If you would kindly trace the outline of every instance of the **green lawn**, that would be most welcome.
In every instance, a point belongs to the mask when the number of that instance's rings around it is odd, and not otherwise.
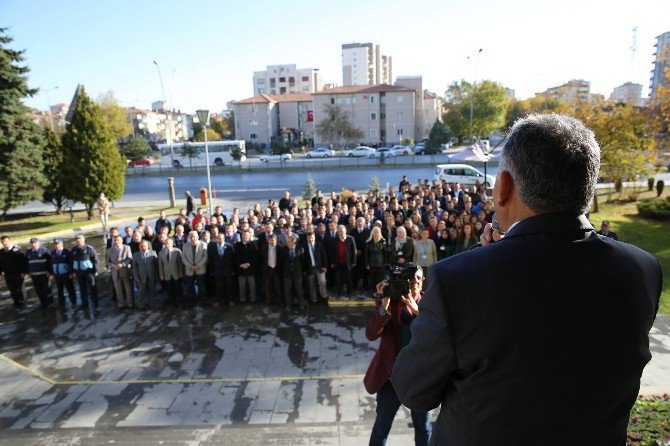
[[[657,257],[660,262],[663,273],[664,280],[659,313],[670,313],[670,221],[662,222],[639,217],[635,202],[605,202],[605,196],[600,196],[600,208],[598,213],[591,213],[590,220],[595,227],[599,230],[601,221],[608,220],[612,223],[611,230],[617,233],[621,241],[635,245],[647,251]],[[639,199],[651,198],[656,196],[655,192],[643,192],[639,194]]]
[[[14,239],[27,239],[33,237],[39,237],[44,234],[71,229],[76,229],[89,224],[100,224],[99,214],[96,208],[92,220],[88,220],[86,211],[74,211],[74,222],[71,222],[69,211],[58,215],[54,212],[49,212],[8,215],[5,220],[0,220],[0,233]],[[113,208],[110,212],[109,220],[126,219],[131,220],[143,216],[147,218],[157,218],[159,212],[164,207],[154,206],[141,207]],[[178,209],[166,209],[169,215],[177,213]]]

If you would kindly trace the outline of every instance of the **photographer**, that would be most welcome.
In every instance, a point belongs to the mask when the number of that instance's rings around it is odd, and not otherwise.
[[[399,279],[391,279],[391,287],[386,279],[377,285],[377,300],[374,315],[366,327],[366,336],[370,342],[382,337],[379,347],[365,375],[364,384],[370,394],[377,394],[376,418],[371,435],[369,446],[385,445],[393,422],[401,403],[389,379],[396,359],[401,349],[408,345],[411,336],[410,325],[419,312],[418,304],[422,297],[423,269],[409,264],[403,271],[414,272],[404,285],[405,294],[397,294]],[[411,414],[415,431],[415,445],[427,445],[432,429],[428,412],[411,410]]]

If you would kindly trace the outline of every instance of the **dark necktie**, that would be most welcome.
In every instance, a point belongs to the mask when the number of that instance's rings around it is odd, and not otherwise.
[[[170,258],[170,252],[168,249],[167,254],[167,260],[169,264]]]
[[[294,262],[295,258],[295,254],[294,249],[290,249],[290,258],[292,263]]]

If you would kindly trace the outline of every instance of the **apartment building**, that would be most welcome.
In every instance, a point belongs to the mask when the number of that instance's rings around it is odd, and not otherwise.
[[[670,31],[669,31],[658,36],[655,46],[654,58],[654,67],[651,72],[649,96],[653,101],[657,93],[659,84],[668,87],[665,82],[665,68],[670,67]]]
[[[380,45],[369,43],[351,43],[342,45],[342,58],[343,86],[364,85],[392,84],[392,57],[390,56],[381,54]]]
[[[278,95],[304,93],[311,93],[319,91],[323,88],[323,81],[319,70],[315,68],[310,68],[298,69],[296,64],[287,64],[283,65],[270,65],[265,68],[267,70],[254,72],[253,79],[253,95],[265,94],[270,95]]]
[[[233,102],[232,107],[234,112],[235,126],[235,134],[237,138],[252,143],[268,146],[274,141],[286,143],[296,141],[309,140],[314,137],[314,125],[312,101],[312,95],[307,93],[294,93],[296,94],[276,95],[259,94],[249,98]]]
[[[436,120],[442,122],[442,114],[444,103],[444,99],[438,95],[428,90],[423,90],[423,103],[424,137],[428,137],[430,131]]]
[[[611,94],[609,99],[618,103],[623,103],[638,106],[644,106],[644,102],[641,97],[642,91],[642,85],[630,82],[627,82],[619,86],[615,87]]]
[[[187,140],[193,137],[193,128],[194,116],[176,110],[170,111],[165,111],[165,105],[163,101],[152,102],[152,110],[148,110],[132,107],[126,109],[126,120],[131,123],[133,131],[133,136],[142,136],[153,143],[169,142],[171,140],[175,142]]]
[[[328,105],[338,106],[347,113],[353,125],[360,129],[363,134],[362,140],[357,142],[370,145],[381,145],[396,144],[407,138],[415,138],[415,92],[410,88],[395,85],[382,84],[378,85],[350,86],[336,87],[313,94],[314,124],[315,129],[321,120],[326,119],[326,109]],[[325,140],[317,133],[314,137],[315,145],[334,143]]]
[[[594,94],[590,92],[590,82],[583,80],[572,80],[562,85],[548,88],[545,92],[540,93],[536,93],[536,96],[543,96],[546,98],[569,104],[575,104],[578,102],[598,103],[603,101],[604,97],[599,94]]]

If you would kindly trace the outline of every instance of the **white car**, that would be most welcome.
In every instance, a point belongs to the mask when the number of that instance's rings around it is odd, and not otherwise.
[[[394,157],[397,155],[392,148],[385,147],[381,147],[383,148],[376,149],[375,152],[369,155],[369,158],[382,158]]]
[[[263,155],[260,157],[260,161],[265,162],[277,161],[282,162],[287,161],[292,159],[292,154],[290,153],[285,153],[281,154],[277,154]]]
[[[354,149],[348,150],[344,152],[344,157],[371,157],[375,153],[375,149],[370,147],[364,146],[359,146]]]
[[[412,155],[413,153],[411,147],[402,145],[396,145],[391,148],[391,150],[395,153],[393,154],[397,156],[406,155]]]
[[[320,148],[316,148],[306,153],[306,158],[325,158],[334,157],[335,155],[335,151],[328,148],[322,147]]]
[[[436,166],[436,172],[433,178],[438,181],[444,180],[448,183],[459,183],[462,185],[474,185],[478,181],[481,183],[486,183],[488,187],[492,188],[495,184],[495,177],[491,175],[487,175],[485,180],[484,173],[469,165],[465,164],[441,164]]]

